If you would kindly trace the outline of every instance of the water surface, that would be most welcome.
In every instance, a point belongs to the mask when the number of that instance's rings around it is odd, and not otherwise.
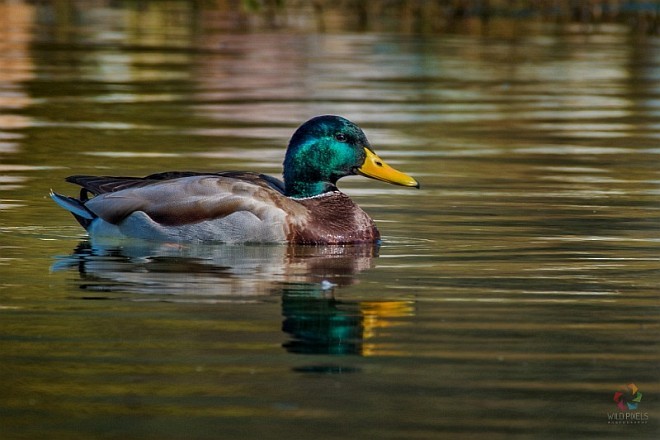
[[[589,29],[543,25],[510,30],[422,35],[360,32],[322,33],[276,30],[228,31],[219,12],[184,7],[185,2],[154,2],[139,13],[126,5],[82,9],[71,23],[43,6],[12,2],[0,6],[12,25],[0,33],[0,358],[2,438],[360,438],[523,438],[606,437],[658,438],[660,350],[658,292],[660,273],[660,42],[613,25]],[[62,179],[71,174],[141,175],[171,169],[205,171],[244,169],[279,175],[287,137],[308,117],[328,113],[341,114],[362,126],[381,157],[420,180],[420,191],[357,178],[345,179],[340,186],[376,219],[384,239],[381,246],[315,247],[139,244],[111,247],[91,244],[71,216],[48,199],[48,190],[76,194]],[[634,382],[644,395],[637,411],[645,415],[644,423],[612,425],[607,416],[619,411],[612,400],[615,390]]]

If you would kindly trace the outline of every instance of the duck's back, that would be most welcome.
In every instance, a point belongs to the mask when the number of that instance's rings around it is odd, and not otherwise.
[[[305,209],[282,194],[282,184],[276,179],[255,173],[232,172],[208,174],[188,172],[169,172],[151,175],[144,178],[122,177],[72,176],[66,180],[82,186],[80,199],[67,198],[69,202],[78,202],[80,206],[79,212],[84,209],[90,215],[75,215],[93,237],[127,237],[151,240],[170,241],[267,242],[284,242],[290,234],[288,217],[304,215]]]

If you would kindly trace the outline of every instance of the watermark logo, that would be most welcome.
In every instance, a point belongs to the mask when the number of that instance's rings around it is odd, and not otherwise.
[[[614,393],[613,399],[617,406],[621,411],[625,411],[629,410],[632,411],[637,409],[639,404],[642,399],[642,394],[634,383],[631,383],[624,387]]]
[[[613,400],[619,411],[617,412],[608,413],[608,424],[644,424],[648,423],[648,413],[637,411],[642,400],[643,395],[639,389],[634,383],[623,386],[613,394]]]

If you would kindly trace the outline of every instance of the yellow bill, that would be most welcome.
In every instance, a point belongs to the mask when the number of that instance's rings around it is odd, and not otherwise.
[[[413,178],[408,175],[397,170],[388,165],[376,154],[367,148],[365,148],[366,158],[362,166],[356,170],[363,176],[390,183],[410,187],[414,187],[419,188],[419,183]]]

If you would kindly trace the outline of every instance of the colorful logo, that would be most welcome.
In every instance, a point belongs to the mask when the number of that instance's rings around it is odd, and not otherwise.
[[[632,411],[637,409],[639,404],[642,399],[642,394],[636,385],[631,383],[626,386],[622,386],[618,392],[617,390],[614,394],[613,399],[617,406],[621,411]]]

